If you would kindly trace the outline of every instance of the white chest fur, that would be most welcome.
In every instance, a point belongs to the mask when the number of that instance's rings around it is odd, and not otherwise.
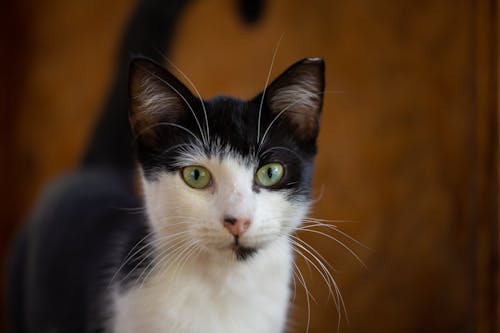
[[[182,269],[177,271],[174,280],[168,271],[154,276],[146,285],[134,287],[125,293],[116,296],[114,300],[114,317],[111,330],[116,333],[158,333],[162,332],[191,333],[197,332],[210,333],[251,333],[276,333],[284,330],[289,299],[289,286],[292,256],[290,246],[283,240],[274,245],[263,249],[252,258],[242,262],[213,262],[202,257],[186,263]]]

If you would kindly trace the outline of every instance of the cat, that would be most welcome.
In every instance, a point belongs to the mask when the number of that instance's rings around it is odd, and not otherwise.
[[[275,333],[284,331],[289,303],[293,258],[289,236],[296,230],[307,213],[311,202],[311,185],[324,92],[324,61],[318,58],[306,58],[290,66],[255,97],[247,101],[225,96],[203,100],[160,64],[159,54],[165,54],[176,21],[185,5],[182,1],[145,0],[140,2],[129,25],[123,45],[114,85],[104,112],[79,169],[54,182],[42,195],[31,218],[20,233],[12,256],[10,282],[11,332],[232,332]],[[137,195],[135,189],[136,162],[138,167],[142,195]],[[135,57],[127,69],[130,52],[147,56]]]

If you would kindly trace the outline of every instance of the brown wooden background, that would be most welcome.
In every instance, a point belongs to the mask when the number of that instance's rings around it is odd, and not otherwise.
[[[348,252],[328,239],[302,235],[338,268],[335,276],[344,295],[351,325],[342,322],[341,332],[499,332],[498,220],[497,123],[498,98],[498,9],[496,0],[401,1],[397,0],[306,1],[270,0],[263,21],[250,29],[241,24],[231,0],[198,0],[189,8],[177,34],[172,60],[190,76],[205,97],[222,92],[248,98],[262,89],[276,42],[284,35],[273,72],[275,76],[293,61],[306,56],[323,56],[327,64],[327,90],[315,184],[319,199],[313,216],[334,219],[349,219],[355,222],[338,224],[343,230],[373,249],[368,250],[347,241],[369,267],[365,270]],[[0,2],[0,97],[1,252],[5,250],[15,228],[21,223],[44,183],[75,166],[109,84],[118,37],[125,19],[131,8],[132,0],[107,1],[97,0],[24,0]],[[336,311],[331,301],[327,303],[326,288],[318,274],[310,274],[302,262],[308,284],[318,303],[312,304],[311,332],[337,332]],[[289,331],[304,332],[306,316],[303,291],[298,289]]]

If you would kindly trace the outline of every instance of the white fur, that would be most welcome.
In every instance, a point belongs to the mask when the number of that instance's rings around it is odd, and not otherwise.
[[[291,84],[277,90],[273,95],[271,99],[271,107],[276,112],[280,112],[286,109],[291,111],[296,110],[309,110],[315,113],[318,109],[320,104],[321,98],[319,94],[318,87],[317,78],[311,75],[307,75],[303,74],[302,80],[294,84]]]
[[[171,239],[158,247],[159,256],[165,259],[158,269],[153,271],[143,285],[139,285],[122,294],[116,292],[112,331],[123,333],[131,332],[150,333],[166,332],[187,333],[199,332],[212,333],[274,333],[281,332],[284,328],[289,300],[289,285],[291,277],[292,253],[291,248],[284,234],[291,232],[301,221],[307,210],[307,205],[289,202],[284,193],[262,189],[257,193],[251,190],[257,165],[237,157],[227,149],[221,151],[223,159],[204,157],[200,150],[188,151],[179,163],[186,165],[202,165],[210,171],[213,179],[212,187],[200,190],[187,187],[179,173],[163,173],[154,181],[142,181],[148,215],[157,239],[182,232],[186,237]],[[249,219],[252,223],[246,233],[241,236],[241,244],[260,249],[252,258],[237,262],[231,249],[233,238],[223,226],[223,215]],[[185,261],[175,260],[176,248],[196,244],[198,250],[184,253]]]
[[[139,95],[134,98],[140,103],[141,112],[146,112],[150,114],[154,117],[161,114],[166,109],[170,110],[174,110],[178,109],[178,105],[179,101],[177,95],[167,94],[158,88],[158,84],[154,84],[158,80],[155,78],[146,77],[141,83],[142,88]]]

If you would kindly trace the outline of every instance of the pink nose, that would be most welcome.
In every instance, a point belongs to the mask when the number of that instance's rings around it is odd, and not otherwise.
[[[250,221],[248,219],[242,218],[238,219],[231,216],[227,216],[225,217],[224,218],[224,227],[234,236],[239,236],[242,234],[248,229],[250,225]]]

